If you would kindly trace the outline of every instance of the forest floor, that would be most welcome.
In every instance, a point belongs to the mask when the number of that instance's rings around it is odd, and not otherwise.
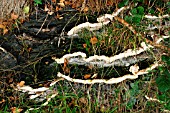
[[[40,3],[36,1],[32,11],[27,11],[30,6],[24,8],[24,19],[17,14],[12,12],[8,21],[1,20],[0,26],[1,30],[0,41],[0,111],[5,113],[10,112],[14,113],[23,112],[31,113],[48,112],[68,112],[82,112],[86,113],[95,112],[134,112],[149,113],[170,112],[170,35],[170,2],[161,1],[151,2],[134,1],[130,2],[126,0],[114,3],[109,0],[106,4],[90,2],[83,2],[77,1],[77,3],[69,1],[49,2]],[[100,6],[99,8],[94,6]]]

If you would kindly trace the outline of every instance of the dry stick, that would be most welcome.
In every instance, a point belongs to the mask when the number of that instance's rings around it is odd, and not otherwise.
[[[159,48],[163,50],[167,50],[170,51],[170,48],[163,45],[157,44],[151,41],[146,38],[141,34],[136,32],[136,30],[128,23],[123,19],[120,18],[116,16],[113,18],[118,21],[124,25],[129,29],[136,35],[140,36],[148,43],[155,47]]]
[[[48,17],[48,14],[47,14],[45,19],[42,25],[41,26],[41,27],[37,33],[35,34],[38,35],[39,33],[42,29],[42,28],[44,25]]]

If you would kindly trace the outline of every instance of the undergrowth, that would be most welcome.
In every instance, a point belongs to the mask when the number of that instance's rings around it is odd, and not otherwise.
[[[30,111],[30,113],[49,112],[66,113],[85,112],[89,113],[92,112],[106,112],[110,113],[115,112],[162,112],[165,110],[170,110],[170,57],[165,55],[155,61],[160,60],[162,65],[158,67],[158,69],[152,71],[148,74],[140,76],[137,80],[126,80],[120,83],[111,85],[107,84],[95,84],[87,85],[69,82],[65,80],[63,81],[59,81],[55,87],[58,94],[55,98],[50,101],[46,106],[40,107],[42,103],[35,102],[34,100],[28,100],[28,94],[20,93],[13,90],[19,81],[23,80],[27,82],[28,85],[32,85],[34,87],[39,87],[44,85],[42,84],[50,82],[46,79],[52,79],[56,78],[57,70],[74,78],[85,79],[84,75],[89,74],[100,73],[96,78],[103,79],[109,79],[113,77],[119,77],[125,74],[129,74],[128,67],[118,67],[104,68],[90,67],[74,65],[68,65],[69,71],[67,72],[63,69],[63,65],[56,64],[52,67],[48,68],[49,64],[45,65],[46,61],[41,60],[33,63],[34,64],[30,66],[34,73],[31,73],[20,75],[21,71],[13,71],[3,72],[0,83],[1,83],[0,105],[1,105],[0,109],[4,112],[10,112],[12,107],[16,106],[17,109],[22,109],[24,111],[32,107],[39,107],[41,108],[37,110]],[[88,56],[99,55],[105,55],[110,57],[123,52],[130,48],[134,50],[139,47],[141,42],[144,41],[141,37],[135,35],[126,27],[117,21],[113,21],[109,25],[104,27],[100,30],[91,32],[85,29],[77,35],[82,38],[77,39],[73,39],[71,44],[66,46],[65,53],[72,53],[78,51],[85,52]],[[134,0],[131,2],[128,0],[123,0],[119,3],[111,3],[118,5],[115,7],[120,7],[131,4],[134,6],[130,10],[126,11],[121,14],[124,20],[125,20],[136,29],[137,32],[142,34],[147,26],[148,21],[144,21],[143,15],[150,13],[156,15],[167,13],[170,9],[169,7],[170,3],[166,3],[159,1],[148,1],[148,4],[141,0]],[[149,100],[145,98],[146,94],[149,97],[157,98],[160,101]],[[152,61],[147,61],[139,65],[146,67],[142,65],[148,65],[154,62]],[[35,5],[42,4],[40,0],[34,0]],[[41,63],[44,63],[44,67],[40,67]],[[38,71],[45,68],[42,73]],[[43,78],[40,74],[46,74]],[[15,78],[16,80],[12,80],[9,78]],[[20,79],[18,81],[17,77]]]

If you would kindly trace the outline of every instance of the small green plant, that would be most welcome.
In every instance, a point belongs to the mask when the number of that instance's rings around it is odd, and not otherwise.
[[[170,73],[168,69],[168,68],[170,65],[170,57],[163,55],[162,57],[162,61],[166,63],[165,64],[164,66],[160,66],[159,69],[159,75],[157,79],[156,78],[156,82],[160,91],[162,92],[166,92],[166,91],[170,90]]]
[[[139,24],[141,21],[144,14],[144,7],[140,6],[137,7],[132,9],[131,12],[132,15],[130,16],[126,15],[128,16],[125,16],[125,20],[129,23]]]
[[[129,0],[124,0],[117,5],[120,7],[121,7],[125,6],[129,4]]]
[[[34,4],[37,5],[41,4],[40,5],[42,4],[42,0],[34,0]]]
[[[128,101],[126,106],[128,110],[129,109],[132,109],[136,102],[137,101],[136,96],[139,94],[140,90],[139,91],[138,80],[137,82],[131,83],[130,84],[130,85],[132,89],[131,89],[126,93],[129,94],[129,101]]]
[[[160,94],[158,94],[158,98],[164,106],[166,110],[167,109],[170,110],[170,69],[169,71],[170,65],[170,57],[168,56],[163,55],[162,57],[162,61],[165,62],[165,65],[159,67],[158,79],[157,77],[156,81],[157,85],[160,92]]]

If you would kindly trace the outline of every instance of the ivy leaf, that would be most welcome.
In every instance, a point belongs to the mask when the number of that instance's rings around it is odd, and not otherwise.
[[[164,54],[161,58],[163,62],[166,62],[169,66],[170,64],[170,57],[169,57],[165,55]]]
[[[132,19],[132,22],[135,23],[140,23],[142,18],[142,16],[140,15],[134,15]]]
[[[158,84],[158,88],[161,92],[165,92],[170,89],[170,80],[166,80],[161,78],[160,76],[158,79],[157,77],[156,83]]]
[[[144,13],[144,8],[141,6],[139,6],[138,8],[137,6],[138,14],[143,15]]]
[[[125,21],[129,22],[127,23],[132,23],[132,16],[125,16]]]
[[[133,15],[137,14],[137,10],[138,9],[134,8],[131,10],[132,15]]]
[[[159,76],[156,80],[156,82],[158,86],[158,88],[161,92],[165,92],[170,89],[170,74],[168,70],[169,69],[165,69],[163,73],[160,75]]]

